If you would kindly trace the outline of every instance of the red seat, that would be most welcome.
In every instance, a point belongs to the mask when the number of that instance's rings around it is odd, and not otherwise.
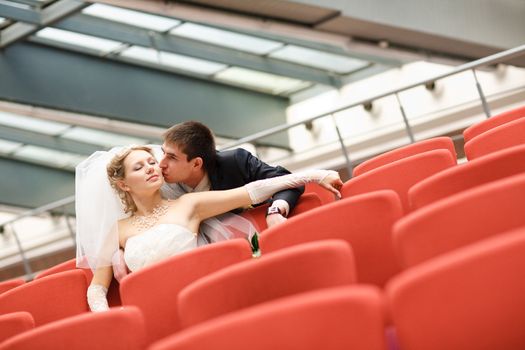
[[[464,145],[465,153],[469,161],[503,149],[519,145],[525,144],[525,118],[521,118],[498,126],[491,129],[472,139]]]
[[[1,294],[7,291],[22,285],[25,284],[25,280],[19,278],[17,279],[13,279],[1,282],[0,283],[0,294]]]
[[[31,349],[47,350],[64,349],[87,350],[100,349],[123,350],[140,350],[145,348],[145,342],[144,325],[140,311],[134,307],[128,307],[122,310],[112,309],[108,312],[88,313],[71,317],[48,324],[23,333],[11,338],[0,345],[0,350]]]
[[[378,190],[387,189],[394,190],[399,195],[404,211],[408,212],[410,209],[408,201],[408,190],[416,183],[438,172],[456,165],[456,159],[451,155],[450,150],[440,149],[425,152],[404,158],[382,166],[355,177],[347,181],[343,186],[341,192],[343,198]]]
[[[370,286],[357,286],[351,286],[318,290],[276,300],[239,311],[193,327],[155,343],[149,350],[216,349],[243,350],[263,350],[275,348],[313,350],[324,349],[385,350],[383,297],[378,289]]]
[[[484,240],[427,262],[409,270],[393,278],[386,288],[386,292],[400,347],[404,350],[424,349],[429,350],[484,350],[494,349],[517,350],[525,349],[525,280],[522,275],[525,268],[525,227],[514,231]]]
[[[9,338],[13,336],[31,329],[35,326],[34,320],[31,314],[25,311],[16,312],[0,315],[0,343]]]
[[[393,237],[395,249],[403,267],[410,267],[436,256],[510,229],[525,225],[525,216],[523,212],[525,205],[525,174],[520,174],[482,185],[435,202],[411,213],[398,221],[394,226]]]
[[[260,237],[260,248],[263,256],[280,249],[302,243],[327,239],[343,239],[350,244],[354,253],[358,279],[359,283],[371,283],[382,287],[386,281],[400,270],[393,248],[391,236],[393,224],[402,216],[402,210],[399,198],[395,192],[390,190],[382,190],[345,199],[313,210],[267,230]]]
[[[525,117],[525,105],[502,113],[501,113],[483,121],[475,124],[471,126],[464,130],[463,134],[465,143],[468,142],[475,137],[493,128],[498,126],[520,118]]]
[[[121,293],[123,305],[133,305],[139,307],[144,316],[146,333],[148,343],[152,342],[177,331],[181,328],[176,300],[179,291],[193,281],[210,273],[235,263],[251,259],[251,249],[249,243],[244,239],[235,239],[233,240],[207,245],[194,250],[183,253],[137,271],[130,274],[123,279],[121,285]]]
[[[43,271],[34,277],[37,279],[61,272],[73,270],[77,270],[76,263],[76,257],[65,262],[56,265],[48,269]],[[113,278],[110,285],[108,289],[107,298],[109,306],[120,306],[121,304],[119,289],[119,284],[117,280]],[[92,271],[88,269],[77,269],[83,271],[86,277],[87,284],[89,285],[93,277]]]
[[[319,198],[321,202],[321,205],[328,204],[334,202],[336,199],[333,193],[330,192],[325,189],[318,184],[316,183],[307,183],[305,186],[305,191],[303,195],[304,196],[310,194],[316,194]]]
[[[456,158],[456,153],[453,141],[450,137],[438,137],[421,141],[389,151],[365,161],[355,167],[353,171],[353,176],[358,176],[369,171],[398,160],[425,152],[438,149],[444,149],[448,150],[455,160]]]
[[[506,177],[525,172],[525,145],[520,145],[494,153],[466,163],[445,170],[427,178],[416,184],[409,190],[409,199],[412,209],[417,209],[438,200],[479,185]]]
[[[308,243],[285,249],[270,255],[228,267],[200,279],[189,285],[180,292],[178,300],[181,322],[185,328],[196,324],[218,316],[267,301],[311,290],[351,284],[356,281],[352,250],[346,242],[338,240],[323,241]]]
[[[254,226],[259,233],[268,228],[266,221],[266,212],[269,205],[265,204],[246,211],[240,215],[251,221]],[[290,218],[322,205],[321,200],[317,194],[312,193],[301,195],[296,205],[292,211],[289,216]],[[329,191],[323,190],[327,193]]]
[[[82,271],[67,271],[48,276],[25,284],[0,295],[0,314],[21,311],[26,311],[32,314],[34,318],[36,327],[46,323],[88,311],[86,296],[87,286],[85,275]]]

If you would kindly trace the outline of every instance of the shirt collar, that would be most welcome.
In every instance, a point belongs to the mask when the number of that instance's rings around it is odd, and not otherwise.
[[[179,186],[183,188],[185,192],[189,193],[194,192],[199,192],[208,191],[211,189],[211,185],[210,180],[207,174],[206,173],[199,183],[195,188],[193,188],[183,183],[179,183]]]

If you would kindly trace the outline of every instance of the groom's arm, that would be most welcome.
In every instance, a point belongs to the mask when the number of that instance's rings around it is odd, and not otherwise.
[[[241,172],[246,183],[258,180],[289,174],[290,172],[286,169],[280,166],[273,167],[265,163],[244,149],[237,149],[235,152],[235,161],[240,172]],[[285,201],[288,205],[288,210],[286,214],[287,215],[292,211],[301,195],[304,191],[304,186],[278,192],[272,197],[272,201],[275,202],[279,200]]]

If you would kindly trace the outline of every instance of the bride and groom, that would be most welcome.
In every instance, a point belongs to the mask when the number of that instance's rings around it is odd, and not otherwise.
[[[108,310],[106,298],[107,289],[113,276],[113,258],[120,249],[124,249],[123,259],[131,272],[172,255],[197,247],[199,243],[197,232],[202,223],[211,222],[203,232],[208,241],[214,242],[235,237],[227,227],[228,218],[214,219],[216,215],[263,202],[273,196],[273,202],[268,217],[277,217],[276,222],[284,220],[284,216],[292,209],[303,190],[296,188],[314,180],[336,194],[342,183],[337,173],[332,171],[313,171],[291,174],[284,168],[269,166],[242,149],[216,153],[211,131],[204,125],[194,122],[186,122],[170,128],[165,134],[162,159],[159,163],[152,148],[144,146],[136,146],[95,153],[77,167],[76,177],[77,241],[77,266],[93,269],[94,276],[87,293],[88,303],[92,311]]]

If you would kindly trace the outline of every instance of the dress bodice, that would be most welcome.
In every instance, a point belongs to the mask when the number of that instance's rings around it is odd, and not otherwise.
[[[141,268],[166,258],[197,247],[197,236],[185,227],[175,224],[159,224],[147,230],[140,234],[127,238],[124,254],[124,259],[130,271],[135,271]]]

